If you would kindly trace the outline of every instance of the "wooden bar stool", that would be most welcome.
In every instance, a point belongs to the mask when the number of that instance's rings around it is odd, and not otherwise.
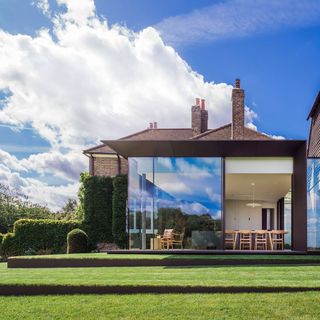
[[[269,232],[271,237],[272,248],[278,250],[280,245],[280,249],[283,250],[284,250],[284,234],[287,233],[283,230],[273,230]]]
[[[224,237],[225,248],[227,249],[228,244],[230,247],[231,245],[232,250],[235,250],[236,244],[236,231],[234,230],[225,230],[224,235],[225,239]]]
[[[255,235],[255,245],[254,247],[256,251],[259,248],[257,247],[262,247],[262,250],[267,250],[268,246],[268,232],[265,230],[256,230],[254,231]]]
[[[240,230],[239,233],[240,237],[239,238],[239,242],[240,250],[241,250],[245,247],[249,247],[249,250],[252,250],[252,231],[250,230]]]

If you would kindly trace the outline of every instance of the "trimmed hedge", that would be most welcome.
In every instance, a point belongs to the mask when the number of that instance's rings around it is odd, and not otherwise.
[[[79,229],[74,229],[68,233],[67,238],[67,252],[68,254],[73,253],[86,253],[88,250],[88,237],[86,233],[83,230]]]
[[[112,231],[115,243],[121,248],[128,248],[128,236],[126,230],[127,211],[126,213],[127,205],[126,207],[127,199],[127,192],[128,180],[127,175],[118,175],[113,180],[113,186],[112,209],[113,213],[112,226]]]
[[[84,220],[83,226],[89,237],[91,244],[95,244],[99,242],[113,242],[112,229],[112,198],[113,186],[111,177],[89,176],[83,180],[84,191],[83,192]]]
[[[18,248],[17,250],[16,240],[14,236],[14,233],[8,233],[4,235],[3,236],[1,248],[1,256],[6,257],[14,255],[19,255]]]
[[[66,238],[69,231],[80,227],[80,222],[76,221],[51,220],[47,219],[20,219],[14,223],[13,233],[6,234],[3,239],[2,250],[4,256],[21,255],[31,251],[37,252],[66,253]]]

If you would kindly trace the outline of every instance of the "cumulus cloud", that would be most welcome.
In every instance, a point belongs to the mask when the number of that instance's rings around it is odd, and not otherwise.
[[[77,181],[79,178],[79,173],[86,170],[88,164],[86,159],[78,152],[71,152],[66,154],[62,154],[56,151],[51,152],[31,155],[29,158],[21,160],[20,162],[24,167],[31,171],[35,171],[43,175],[48,174],[53,174],[60,178],[73,181]]]
[[[34,37],[19,34],[13,35],[0,30],[0,89],[7,89],[13,94],[7,98],[4,108],[0,112],[1,122],[22,127],[27,125],[32,127],[42,137],[57,147],[66,147],[74,149],[102,138],[116,138],[131,132],[145,128],[150,121],[155,120],[163,127],[190,127],[190,107],[196,95],[206,98],[210,115],[210,123],[212,127],[228,122],[230,118],[230,97],[232,86],[225,84],[217,84],[206,82],[202,76],[193,71],[187,63],[170,47],[165,45],[155,28],[147,28],[138,33],[134,33],[126,28],[117,26],[109,27],[105,20],[100,20],[94,13],[93,1],[63,1],[58,2],[67,6],[67,12],[56,15],[53,31],[42,30]]]
[[[43,29],[39,30],[36,36],[12,34],[0,29],[0,90],[7,93],[0,109],[0,123],[16,130],[28,128],[47,141],[51,147],[49,151],[19,160],[10,154],[2,152],[1,178],[22,189],[32,198],[56,206],[68,195],[75,194],[78,176],[87,166],[87,160],[81,153],[82,149],[103,139],[116,138],[145,128],[149,122],[158,121],[160,127],[190,127],[190,107],[195,97],[202,97],[206,99],[209,112],[209,126],[214,127],[230,122],[231,116],[231,105],[230,101],[232,86],[225,83],[208,82],[182,59],[172,47],[165,45],[157,30],[149,27],[136,33],[119,25],[109,26],[107,21],[96,14],[93,0],[56,0],[61,10],[53,13],[47,0],[39,0],[34,3],[51,19],[53,26],[51,30]],[[21,177],[21,171],[36,172],[40,177],[50,173],[67,181],[63,186],[50,186],[34,178]]]
[[[64,185],[56,186],[48,185],[47,183],[39,181],[38,179],[30,178],[23,177],[19,172],[16,172],[1,164],[0,165],[0,183],[4,184],[16,190],[20,193],[28,197],[29,200],[42,205],[50,207],[53,210],[59,210],[66,202],[70,198],[75,198],[78,190],[79,184],[78,182],[74,182]]]

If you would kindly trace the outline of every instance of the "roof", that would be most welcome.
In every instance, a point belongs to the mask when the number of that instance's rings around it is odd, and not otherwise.
[[[211,129],[199,135],[193,136],[193,130],[190,128],[168,128],[150,129],[146,129],[124,137],[117,140],[121,141],[142,141],[144,140],[153,141],[168,140],[166,141],[189,140],[232,140],[231,129],[231,124],[227,124],[218,128]],[[244,140],[275,140],[267,135],[256,131],[252,129],[245,127],[244,130]],[[105,144],[100,145],[83,151],[84,154],[116,154],[116,152],[110,147]]]
[[[188,139],[192,137],[192,128],[162,128],[160,129],[146,129],[124,137],[120,138],[119,140],[183,140]],[[117,154],[114,150],[108,146],[104,144],[100,144],[100,145],[87,149],[82,152],[85,154]]]
[[[231,140],[232,134],[231,127],[231,123],[226,125],[225,125],[218,128],[209,130],[203,133],[196,136],[192,137],[192,140]],[[274,140],[273,138],[267,135],[254,130],[247,127],[244,127],[244,139],[242,140]]]
[[[313,117],[315,112],[316,112],[317,108],[320,107],[320,91],[319,91],[315,101],[307,118],[307,120],[308,120]]]
[[[104,144],[100,144],[100,145],[87,149],[82,152],[85,154],[116,154],[116,152],[108,146]]]
[[[191,138],[193,133],[191,128],[163,128],[159,129],[147,129],[121,138],[118,140],[182,140]]]

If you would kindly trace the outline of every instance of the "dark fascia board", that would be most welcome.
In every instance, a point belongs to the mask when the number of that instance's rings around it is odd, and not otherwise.
[[[217,141],[199,140],[177,140],[173,141],[163,140],[152,141],[148,140],[104,140],[103,142],[125,158],[132,157],[227,157],[244,157],[248,156],[253,157],[292,156],[302,147],[306,148],[306,140],[221,140]]]
[[[314,113],[319,106],[320,108],[320,91],[319,91],[314,103],[308,116],[307,119],[308,120],[313,117]]]

